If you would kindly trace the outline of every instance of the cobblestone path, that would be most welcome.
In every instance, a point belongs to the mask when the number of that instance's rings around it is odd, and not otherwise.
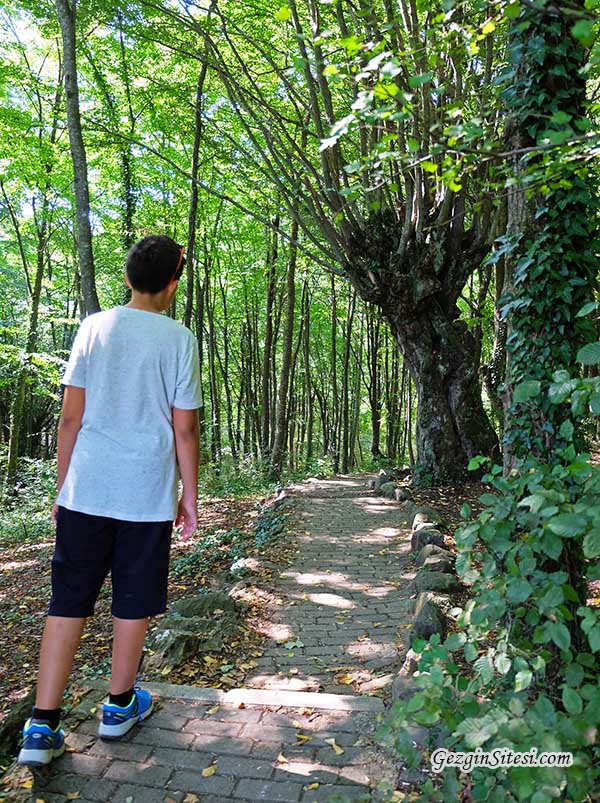
[[[392,757],[377,746],[374,734],[382,717],[394,672],[401,664],[403,636],[413,603],[407,585],[414,575],[409,563],[410,535],[397,503],[382,499],[366,489],[367,477],[307,481],[289,488],[293,501],[287,536],[298,546],[295,558],[275,580],[275,600],[261,629],[271,640],[243,688],[229,690],[146,684],[154,694],[160,709],[118,743],[103,742],[97,738],[98,715],[106,687],[91,688],[81,705],[87,716],[68,737],[69,751],[35,779],[30,798],[23,798],[22,783],[14,799],[50,803],[72,800],[123,803],[224,803],[228,801],[278,801],[293,803],[384,801],[382,784],[393,790],[399,772]]]

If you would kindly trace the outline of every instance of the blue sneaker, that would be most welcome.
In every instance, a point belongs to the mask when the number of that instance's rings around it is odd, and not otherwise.
[[[17,763],[30,766],[40,766],[49,764],[55,758],[61,755],[65,749],[65,733],[59,726],[53,731],[47,721],[29,718],[23,728],[23,745],[19,753]]]
[[[119,739],[124,735],[137,723],[142,721],[152,713],[153,705],[151,694],[135,686],[132,699],[128,706],[122,707],[107,702],[103,704],[103,718],[99,728],[99,734],[102,739],[109,740]]]

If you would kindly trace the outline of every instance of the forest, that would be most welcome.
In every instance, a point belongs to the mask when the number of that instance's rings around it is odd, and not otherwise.
[[[0,541],[50,538],[61,374],[81,318],[129,300],[123,276],[127,251],[144,234],[167,234],[186,247],[186,270],[168,315],[190,328],[198,342],[204,403],[200,410],[200,492],[236,496],[280,487],[296,478],[388,470],[409,478],[414,488],[455,488],[481,480],[483,513],[463,509],[464,524],[456,535],[457,566],[472,595],[451,644],[423,646],[421,672],[428,676],[415,710],[397,710],[398,733],[408,721],[443,722],[461,745],[473,750],[492,738],[514,745],[536,733],[577,756],[569,772],[540,784],[532,769],[499,780],[483,773],[464,800],[591,800],[600,783],[598,758],[600,615],[596,590],[600,549],[598,234],[599,72],[597,0],[131,0],[4,0],[0,9],[0,464],[3,507]],[[463,799],[450,785],[444,799]],[[398,751],[413,749],[399,738]]]

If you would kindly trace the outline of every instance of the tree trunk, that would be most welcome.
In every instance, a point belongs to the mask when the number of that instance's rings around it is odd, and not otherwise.
[[[200,462],[206,462],[207,458],[206,449],[206,410],[204,398],[203,379],[204,351],[204,289],[201,284],[199,276],[195,275],[195,281],[196,303],[196,338],[198,343],[201,403],[198,413],[199,429],[200,455]]]
[[[477,357],[476,342],[461,319],[457,301],[468,278],[481,263],[487,251],[487,243],[464,231],[464,207],[457,197],[450,222],[432,231],[425,240],[415,232],[407,245],[399,244],[398,224],[388,213],[375,216],[368,231],[357,233],[353,241],[354,260],[345,267],[354,285],[365,300],[380,307],[383,317],[389,324],[415,384],[417,396],[417,470],[414,477],[418,483],[442,484],[464,481],[469,459],[477,455],[497,457],[499,453],[498,439],[483,409],[476,365]],[[377,275],[369,266],[378,265]]]
[[[307,467],[312,459],[313,453],[314,404],[314,398],[311,379],[310,356],[310,296],[307,282],[305,281],[303,289],[303,312],[304,326],[303,349],[303,359],[305,378],[306,410],[307,425],[306,426],[306,445],[305,458]]]
[[[418,408],[416,438],[418,461],[417,482],[424,484],[458,483],[464,480],[466,465],[471,458],[480,454],[498,456],[498,441],[483,408],[477,374],[473,364],[473,338],[462,321],[449,321],[432,301],[418,318],[392,323],[392,330],[401,349],[416,390]]]
[[[354,291],[350,297],[348,305],[347,322],[345,329],[345,340],[343,360],[342,387],[342,417],[341,470],[343,474],[347,474],[349,469],[350,459],[350,442],[349,387],[350,354],[351,346],[352,331],[356,302],[356,294]]]
[[[269,241],[267,255],[267,295],[264,344],[261,377],[261,451],[263,459],[268,457],[270,438],[270,407],[271,401],[270,384],[273,341],[273,321],[272,316],[275,298],[276,280],[276,267],[278,250],[278,235],[269,231]],[[274,226],[278,228],[279,224],[279,215],[274,218]]]
[[[287,405],[291,363],[295,307],[295,283],[297,252],[298,223],[293,219],[290,235],[291,239],[288,264],[286,314],[281,367],[278,392],[275,428],[275,434],[271,456],[271,469],[274,477],[279,478],[281,473],[284,446],[286,441],[287,427]]]
[[[75,31],[76,7],[75,0],[70,5],[68,0],[55,0],[62,36],[67,118],[70,147],[74,177],[76,216],[77,248],[83,296],[85,303],[85,313],[89,314],[100,310],[95,281],[95,271],[93,258],[87,162],[81,127],[78,84],[76,64],[76,35]]]
[[[188,219],[188,233],[186,267],[187,272],[186,283],[187,292],[184,316],[184,325],[190,329],[191,325],[194,293],[194,259],[196,239],[196,224],[198,204],[198,187],[197,180],[199,172],[199,153],[203,130],[202,109],[203,90],[208,64],[204,61],[201,67],[196,88],[194,140],[192,154],[190,194],[190,203]]]
[[[372,308],[367,311],[367,356],[369,379],[368,391],[371,414],[371,453],[374,458],[383,457],[380,449],[381,431],[381,404],[379,360],[379,354],[381,339],[381,322],[378,310]]]

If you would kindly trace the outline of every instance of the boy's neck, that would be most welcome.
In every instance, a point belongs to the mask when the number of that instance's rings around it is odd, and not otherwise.
[[[169,307],[169,303],[165,296],[164,292],[160,292],[155,294],[147,293],[143,293],[133,290],[131,301],[124,306],[131,308],[152,312],[160,314]]]

